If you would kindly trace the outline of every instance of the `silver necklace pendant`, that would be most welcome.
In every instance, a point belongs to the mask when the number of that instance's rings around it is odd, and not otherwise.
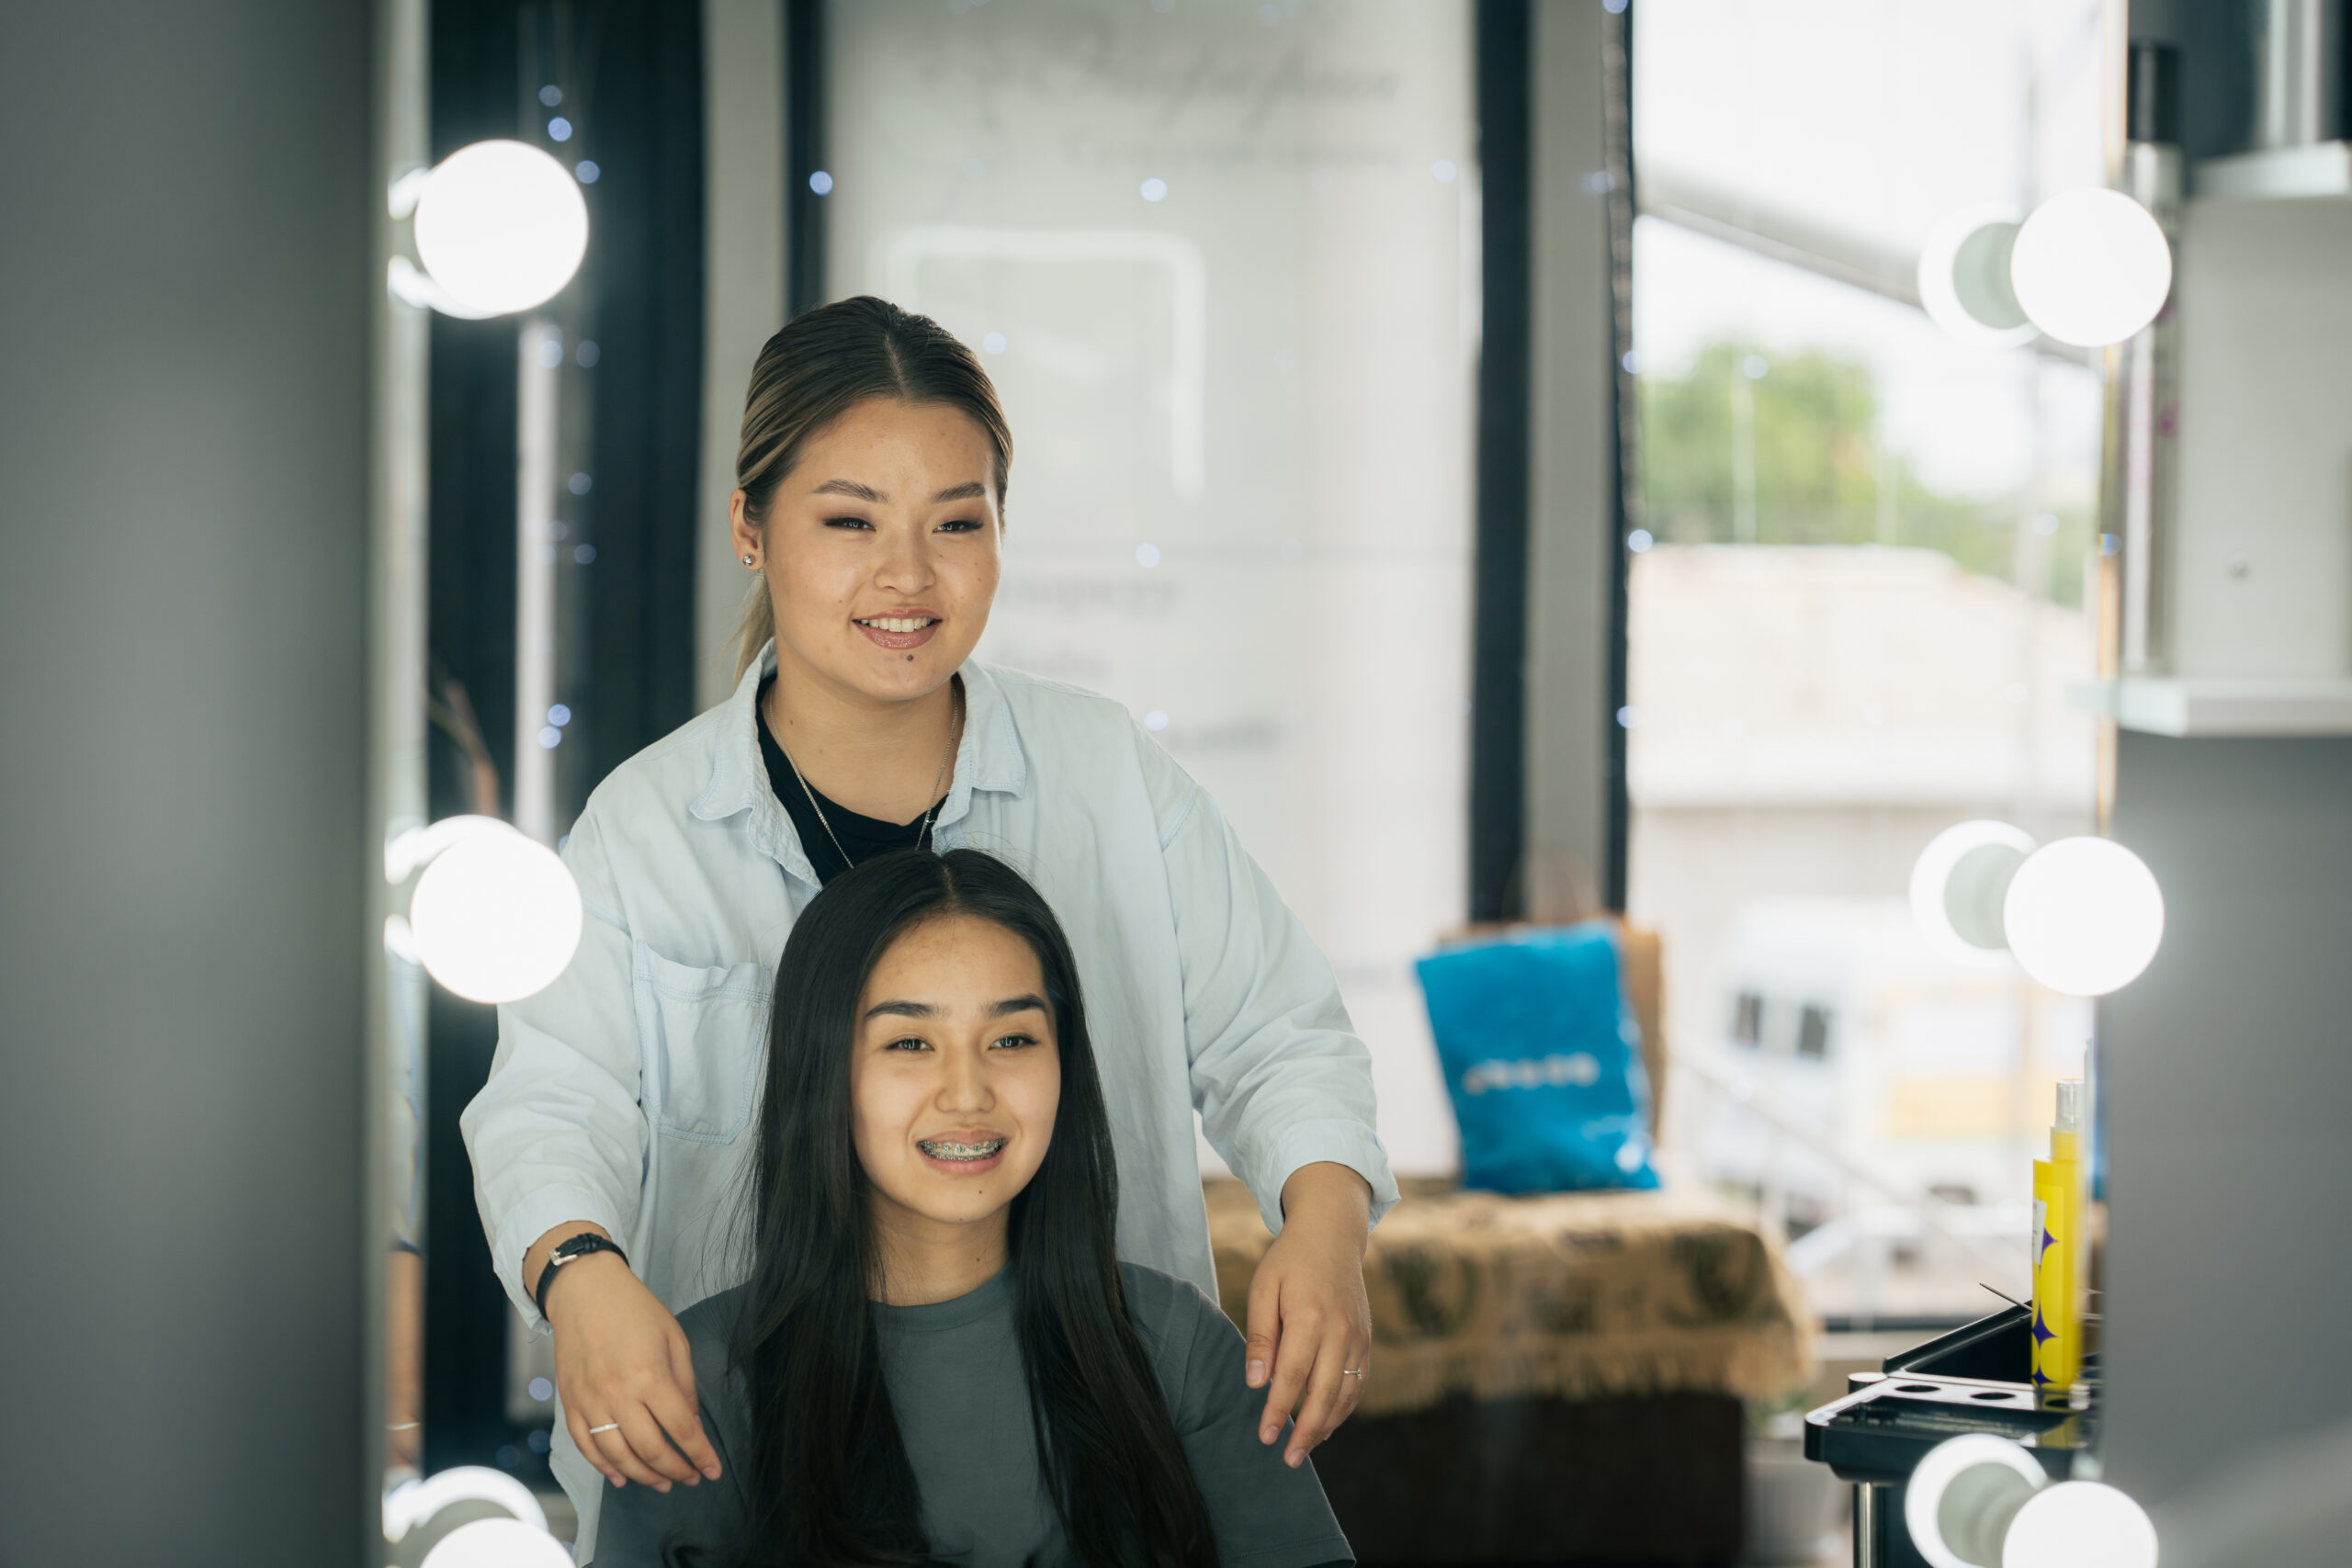
[[[849,855],[831,826],[815,794],[786,750],[786,758],[820,822],[832,844],[845,870],[853,867],[855,863]]]
[[[936,852],[935,819],[944,802],[940,789],[954,754],[962,716],[962,691],[959,683],[952,688],[950,729],[933,788],[933,803],[922,819],[913,847],[921,850],[927,842]],[[778,736],[776,743],[845,870],[852,869],[857,863],[847,852],[823,810],[821,803]]]

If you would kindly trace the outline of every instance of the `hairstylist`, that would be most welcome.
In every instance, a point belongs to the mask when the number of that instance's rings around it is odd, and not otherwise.
[[[1204,792],[1113,701],[972,661],[1000,580],[1011,436],[991,385],[970,351],[931,321],[863,297],[803,314],[763,346],[750,386],[731,511],[735,554],[763,581],[743,630],[744,666],[733,696],[616,770],[587,802],[565,849],[591,916],[572,965],[547,992],[505,1009],[491,1080],[462,1119],[496,1269],[528,1319],[552,1325],[561,1410],[554,1468],[581,1508],[582,1560],[592,1560],[597,1472],[615,1484],[692,1484],[719,1469],[696,1417],[694,1371],[674,1313],[741,1280],[738,1217],[775,967],[793,922],[826,880],[871,855],[908,846],[986,849],[1024,871],[1071,931],[1119,1159],[1118,1256],[1216,1291],[1195,1156],[1193,1110],[1279,1234],[1251,1287],[1246,1378],[1268,1391],[1259,1435],[1272,1443],[1296,1410],[1284,1454],[1294,1464],[1349,1415],[1363,1387],[1371,1337],[1361,1265],[1369,1224],[1396,1197],[1374,1123],[1368,1052],[1352,1032],[1329,966]]]

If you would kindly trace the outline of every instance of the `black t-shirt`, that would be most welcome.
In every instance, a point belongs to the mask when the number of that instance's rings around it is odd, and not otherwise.
[[[762,755],[772,789],[788,815],[820,883],[826,885],[851,866],[891,851],[927,846],[932,842],[925,824],[938,807],[905,824],[895,824],[852,812],[806,785],[791,761],[775,739],[764,719],[767,694],[775,680],[772,675],[763,684],[755,709],[755,721]]]

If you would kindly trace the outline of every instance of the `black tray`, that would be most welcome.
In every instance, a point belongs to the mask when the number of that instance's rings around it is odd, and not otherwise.
[[[1808,1459],[1827,1464],[1845,1482],[1900,1485],[1928,1450],[1954,1436],[1978,1431],[2012,1438],[2031,1450],[2055,1478],[2071,1474],[2076,1454],[2096,1447],[2096,1409],[2068,1390],[2037,1391],[2030,1382],[2030,1309],[2012,1306],[1886,1359],[1883,1372],[1854,1374],[1847,1396],[1806,1415],[1804,1451]]]

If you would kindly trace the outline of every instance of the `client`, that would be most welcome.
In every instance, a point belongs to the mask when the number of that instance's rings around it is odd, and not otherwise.
[[[1113,1136],[1067,939],[1043,897],[1003,863],[964,850],[888,853],[827,885],[793,930],[779,964],[747,1214],[750,1280],[683,1313],[705,1431],[721,1458],[721,1479],[665,1491],[628,1486],[604,1497],[597,1568],[781,1568],[787,1564],[1089,1564],[1091,1568],[1306,1568],[1351,1556],[1309,1463],[1292,1467],[1256,1437],[1263,1402],[1245,1382],[1241,1334],[1192,1283],[1115,1258]]]

